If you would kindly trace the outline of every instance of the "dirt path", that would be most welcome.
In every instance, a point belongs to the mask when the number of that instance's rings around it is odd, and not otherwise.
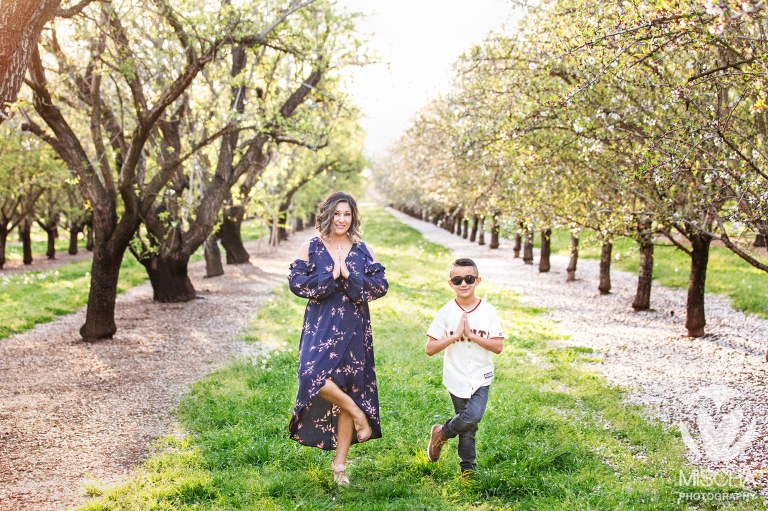
[[[559,331],[571,336],[567,343],[597,349],[604,360],[593,367],[611,382],[633,390],[630,400],[649,405],[666,423],[677,425],[682,420],[689,428],[714,437],[708,446],[696,439],[697,453],[689,448],[689,457],[692,462],[714,469],[726,469],[755,474],[765,483],[766,477],[754,472],[768,469],[768,406],[765,401],[768,394],[768,365],[764,360],[768,339],[768,321],[732,309],[727,298],[706,295],[707,336],[697,339],[688,338],[684,327],[686,291],[669,289],[653,283],[651,300],[654,310],[637,313],[631,307],[637,281],[637,276],[618,271],[612,271],[612,295],[602,296],[598,294],[599,261],[582,259],[578,263],[577,282],[565,283],[568,257],[553,256],[551,273],[539,274],[537,265],[524,265],[521,259],[513,259],[510,241],[504,239],[498,251],[472,243],[435,226],[390,209],[396,218],[420,231],[429,240],[451,249],[457,257],[470,257],[476,261],[482,275],[499,286],[509,288],[520,294],[524,302],[549,309],[548,317],[559,323]],[[738,438],[752,439],[745,451],[732,459],[722,453]],[[702,412],[713,419],[714,427],[697,420]],[[754,434],[749,435],[747,425],[754,424]],[[735,419],[737,426],[731,427],[726,419]]]
[[[92,344],[81,343],[77,332],[84,319],[84,310],[43,325],[0,342],[0,511],[36,510],[61,510],[83,501],[82,488],[88,474],[108,483],[120,479],[149,455],[150,439],[169,432],[171,421],[168,414],[190,383],[200,379],[232,355],[248,354],[263,348],[236,341],[238,336],[272,288],[286,282],[288,267],[300,245],[315,233],[308,230],[293,236],[278,249],[251,258],[253,265],[225,266],[226,276],[205,280],[203,262],[190,265],[190,276],[201,298],[184,304],[153,304],[151,288],[147,282],[118,297],[116,317],[118,332],[113,340]],[[250,242],[245,245],[253,255],[259,242]]]

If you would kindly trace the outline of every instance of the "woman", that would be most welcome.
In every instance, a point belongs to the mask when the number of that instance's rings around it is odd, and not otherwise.
[[[301,246],[296,261],[291,264],[290,287],[294,294],[308,299],[299,349],[299,386],[297,399],[289,427],[291,438],[302,444],[337,451],[332,463],[334,479],[340,485],[350,484],[346,472],[346,457],[351,444],[381,437],[377,387],[375,373],[370,316],[367,303],[385,295],[388,289],[383,267],[377,260],[372,250],[360,241],[360,220],[355,200],[344,192],[334,192],[320,204],[316,224],[320,236]]]

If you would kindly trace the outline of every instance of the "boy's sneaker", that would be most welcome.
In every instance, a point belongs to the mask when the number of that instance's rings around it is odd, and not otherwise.
[[[433,425],[431,432],[431,436],[429,445],[427,451],[429,461],[434,462],[438,461],[443,447],[448,439],[442,432],[442,425]]]
[[[474,470],[470,469],[464,470],[466,469],[462,469],[461,471],[460,478],[463,479],[469,479],[474,477]]]

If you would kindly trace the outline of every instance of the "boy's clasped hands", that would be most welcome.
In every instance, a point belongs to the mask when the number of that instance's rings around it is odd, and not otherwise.
[[[334,280],[340,277],[340,276],[346,279],[349,277],[349,271],[346,265],[345,261],[342,257],[342,249],[341,245],[337,245],[337,257],[334,263],[333,276]]]
[[[454,342],[459,340],[466,341],[471,341],[470,335],[473,333],[469,325],[468,314],[464,311],[460,320],[455,334],[456,338]]]

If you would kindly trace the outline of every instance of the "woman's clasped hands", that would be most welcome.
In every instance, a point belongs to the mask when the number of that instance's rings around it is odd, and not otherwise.
[[[335,280],[340,276],[346,279],[349,277],[349,271],[346,265],[346,263],[342,255],[342,249],[341,245],[337,245],[337,257],[334,263],[333,276]]]

